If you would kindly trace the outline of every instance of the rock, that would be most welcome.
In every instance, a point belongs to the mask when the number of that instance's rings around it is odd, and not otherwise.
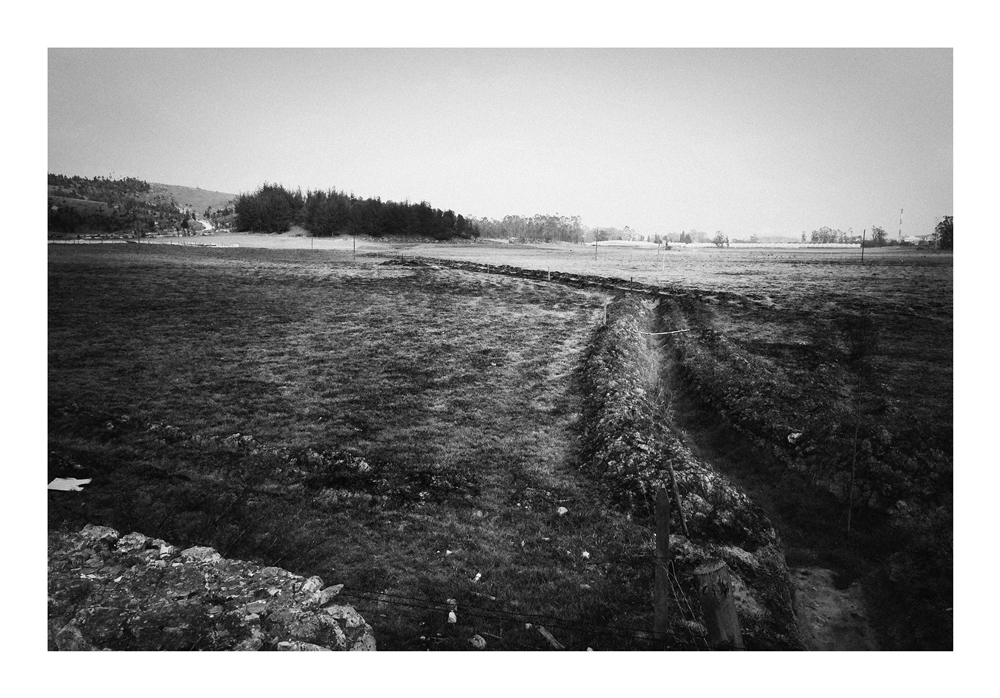
[[[269,567],[262,568],[257,574],[262,578],[283,577],[289,577],[293,576],[292,573],[277,567]]]
[[[86,651],[94,649],[84,637],[82,633],[78,627],[73,623],[69,623],[62,628],[55,636],[55,644],[59,651]]]
[[[477,650],[483,650],[486,648],[487,644],[484,638],[477,634],[468,640],[472,646]]]
[[[237,645],[233,647],[233,651],[258,651],[262,648],[263,644],[261,639],[254,637],[255,638],[250,638],[241,642]]]
[[[150,541],[148,537],[141,534],[133,532],[121,538],[116,545],[116,551],[120,553],[128,553],[143,550],[147,548]]]
[[[337,585],[331,586],[324,589],[320,592],[319,601],[319,605],[324,606],[332,602],[335,597],[340,593],[344,586],[342,583]]]
[[[89,524],[85,526],[80,535],[85,542],[92,543],[100,542],[110,546],[115,544],[119,537],[119,533],[115,530],[108,527],[96,526]]]
[[[158,557],[162,560],[170,559],[175,557],[180,553],[178,548],[163,541],[158,539],[151,542],[154,545],[159,545]]]
[[[297,641],[284,641],[278,643],[276,647],[277,651],[331,651],[331,649],[307,642]]]
[[[196,546],[180,551],[181,558],[186,561],[213,562],[222,560],[222,556],[213,548],[205,546]]]
[[[314,576],[307,579],[303,584],[301,588],[302,592],[311,594],[318,592],[323,588],[324,584],[323,580],[319,576]]]
[[[350,651],[376,651],[376,643],[374,638],[370,633],[366,633],[353,643],[350,648]]]
[[[324,611],[334,618],[343,620],[347,629],[352,629],[362,627],[366,625],[364,618],[351,606],[343,605],[327,607]]]
[[[566,515],[568,513],[568,509],[566,507],[560,506],[556,511],[557,515],[562,516]]]
[[[224,559],[212,548],[201,546],[185,549],[172,564],[157,558],[160,549],[177,550],[167,543],[135,533],[122,537],[112,529],[91,526],[78,533],[49,532],[48,616],[48,648],[58,650],[136,650],[140,651],[217,650],[253,651],[276,648],[283,651],[374,650],[376,645],[372,629],[349,604],[320,610],[314,600],[323,597],[320,577],[305,578],[277,568],[258,569],[253,563]],[[340,588],[331,586],[325,598],[332,600]]]
[[[263,600],[258,600],[246,605],[245,608],[246,613],[251,614],[259,614],[263,613],[267,606],[267,601]]]

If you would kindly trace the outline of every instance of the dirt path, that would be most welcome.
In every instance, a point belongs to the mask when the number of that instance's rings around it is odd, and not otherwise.
[[[835,589],[833,578],[835,574],[830,570],[818,567],[791,569],[792,581],[796,591],[796,613],[800,637],[810,650],[870,651],[879,649],[873,632],[869,624],[861,591],[857,582],[842,590]]]

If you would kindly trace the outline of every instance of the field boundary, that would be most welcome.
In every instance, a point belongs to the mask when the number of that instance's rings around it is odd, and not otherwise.
[[[661,340],[642,330],[658,330],[658,317],[648,301],[622,294],[608,308],[607,322],[596,329],[583,363],[585,440],[581,461],[593,477],[608,481],[618,505],[640,520],[652,520],[656,490],[661,486],[670,486],[669,468],[674,469],[687,535],[670,535],[670,548],[676,572],[673,619],[682,626],[685,621],[683,599],[697,596],[693,570],[708,560],[722,560],[729,564],[737,590],[737,608],[750,649],[801,649],[795,630],[794,593],[778,535],[765,513],[744,492],[698,457],[673,433],[671,415],[662,389]]]
[[[391,258],[385,263],[408,266],[443,267],[479,273],[499,274],[532,280],[563,284],[579,288],[599,288],[612,291],[639,294],[659,298],[671,298],[684,297],[698,299],[721,300],[732,302],[747,302],[751,299],[736,293],[724,291],[703,292],[675,285],[661,286],[632,281],[627,282],[621,278],[534,269],[509,265],[501,265],[428,257],[406,256],[401,254],[397,257]],[[386,257],[385,253],[364,253],[365,257]]]

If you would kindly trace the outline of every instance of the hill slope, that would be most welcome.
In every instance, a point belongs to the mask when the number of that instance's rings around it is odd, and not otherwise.
[[[235,195],[196,188],[147,182],[133,178],[111,179],[102,177],[86,178],[53,174],[48,175],[48,230],[50,234],[65,235],[98,234],[153,234],[166,231],[198,230],[202,227],[197,223],[188,223],[189,218],[211,218],[213,227],[225,227],[232,216],[232,205]]]
[[[152,194],[162,194],[172,198],[181,210],[190,209],[201,215],[209,206],[214,210],[225,209],[239,195],[177,185],[172,185],[150,182],[150,190]]]

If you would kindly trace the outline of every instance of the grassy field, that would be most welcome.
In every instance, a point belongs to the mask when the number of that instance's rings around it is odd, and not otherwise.
[[[237,235],[216,237],[240,249],[196,249],[146,245],[50,247],[49,302],[50,476],[95,477],[84,496],[52,504],[51,525],[91,520],[315,573],[366,593],[356,602],[388,649],[465,648],[475,632],[500,649],[546,648],[546,641],[504,612],[542,615],[568,648],[647,648],[649,643],[578,623],[649,629],[651,532],[609,504],[611,496],[578,470],[581,402],[577,370],[607,298],[601,293],[495,275],[381,263],[400,256],[458,260],[633,279],[665,290],[658,313],[663,327],[692,330],[664,340],[676,428],[694,448],[751,492],[776,523],[794,564],[821,564],[836,570],[843,584],[860,579],[885,612],[880,620],[885,647],[948,647],[951,639],[952,256],[913,250],[866,251],[863,267],[857,250],[680,248],[660,251],[592,247],[381,243],[341,239]],[[846,536],[845,488],[851,460],[856,467],[852,536]],[[459,624],[418,600],[459,601]],[[873,337],[860,364],[850,357],[861,329]]]
[[[580,399],[574,387],[576,366],[602,310],[603,296],[552,285],[448,271],[356,264],[342,254],[235,249],[215,250],[124,246],[61,246],[50,251],[49,363],[50,475],[94,478],[81,497],[53,499],[50,523],[78,525],[85,519],[166,538],[181,544],[210,544],[229,556],[258,559],[315,574],[374,600],[352,599],[376,629],[381,647],[390,649],[465,648],[476,632],[498,649],[543,649],[549,645],[537,632],[507,618],[506,613],[552,616],[544,622],[570,649],[647,647],[641,641],[613,631],[579,629],[575,623],[650,628],[650,531],[610,507],[600,486],[585,479],[576,467]],[[425,599],[444,604],[451,597],[459,602],[459,624],[447,624],[447,611],[423,608]]]

